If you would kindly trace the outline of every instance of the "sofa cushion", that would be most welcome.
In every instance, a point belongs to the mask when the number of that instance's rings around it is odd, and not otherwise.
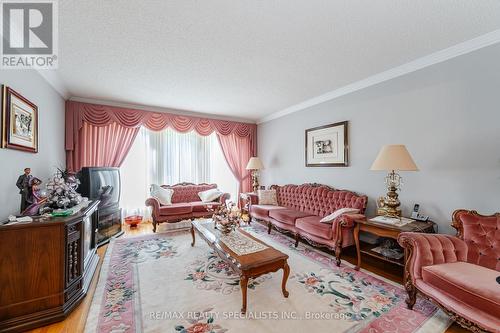
[[[330,214],[322,218],[320,221],[322,223],[332,224],[335,219],[344,214],[355,214],[359,213],[359,209],[353,208],[341,208]]]
[[[224,193],[217,188],[213,188],[215,189],[210,189],[203,191],[199,192],[198,195],[202,202],[211,202],[219,198],[219,197]]]
[[[150,187],[150,192],[151,196],[156,198],[160,203],[162,205],[171,205],[172,201],[172,196],[174,192],[172,189],[164,188],[158,185],[154,184],[153,183]]]
[[[190,202],[192,203],[188,203],[192,206],[192,211],[195,212],[207,212],[207,206],[211,205],[214,208],[220,205],[220,202]]]
[[[277,199],[276,190],[272,189],[270,190],[258,190],[258,200],[259,204],[264,205],[272,205],[277,206],[278,204]]]
[[[160,215],[164,216],[179,215],[188,214],[192,212],[192,205],[189,203],[173,203],[173,204],[166,206],[161,206],[160,209]]]
[[[287,208],[279,206],[271,205],[262,205],[258,204],[260,205],[251,205],[250,208],[250,212],[251,214],[255,214],[259,216],[269,216],[269,211],[274,210],[285,209]]]
[[[453,297],[469,304],[472,304],[479,309],[496,317],[500,317],[500,285],[495,281],[498,275],[497,271],[480,266],[464,262],[455,262],[422,267],[422,278],[424,282],[435,288],[443,291]]]
[[[307,216],[309,217],[298,218],[295,223],[296,228],[304,231],[315,236],[326,239],[332,239],[333,234],[332,229],[332,224],[320,223],[321,217],[317,216]]]
[[[291,209],[277,209],[275,210],[270,210],[269,213],[269,217],[270,217],[280,222],[287,224],[294,225],[296,220],[296,219],[308,216],[312,216],[312,214],[299,211]]]

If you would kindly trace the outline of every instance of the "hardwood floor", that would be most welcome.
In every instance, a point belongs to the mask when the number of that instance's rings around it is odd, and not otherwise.
[[[63,321],[29,331],[31,333],[70,333],[83,332],[84,330],[86,319],[89,311],[93,296],[97,286],[98,279],[102,265],[103,260],[108,246],[107,244],[101,247],[97,250],[99,257],[99,263],[97,268],[87,295],[83,300],[67,318]],[[148,234],[152,233],[152,223],[143,223],[137,229],[132,229],[127,225],[122,226],[126,233],[121,237],[131,237],[143,234]]]
[[[98,253],[100,258],[98,266],[87,295],[78,307],[63,321],[29,331],[32,333],[70,333],[83,332],[87,316],[96,287],[102,264],[103,259],[107,249],[107,244],[98,249]],[[398,283],[402,283],[402,268],[387,264],[368,257],[363,257],[362,265],[361,267],[383,277]],[[138,227],[133,229],[126,225],[123,226],[125,233],[122,237],[132,237],[140,235],[152,233],[152,223],[141,223]],[[354,265],[356,264],[356,255],[354,249],[348,249],[342,254],[342,259],[347,261]],[[454,323],[445,333],[462,333],[469,332],[458,325]]]

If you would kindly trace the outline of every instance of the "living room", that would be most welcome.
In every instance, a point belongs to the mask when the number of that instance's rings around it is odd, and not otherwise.
[[[287,331],[380,332],[500,332],[500,130],[500,93],[500,3],[496,1],[292,1],[265,2],[245,1],[159,1],[143,2],[42,0],[38,2],[1,1],[2,23],[0,191],[0,332],[268,332]]]

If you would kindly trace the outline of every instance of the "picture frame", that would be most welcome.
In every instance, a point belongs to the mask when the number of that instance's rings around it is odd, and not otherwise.
[[[348,159],[348,121],[344,121],[312,128],[305,130],[305,163],[306,167],[347,167],[349,162]]]
[[[2,104],[1,121],[1,148],[5,148],[34,153],[38,153],[38,107],[26,98],[11,88],[3,85],[1,89],[2,96],[1,100]]]

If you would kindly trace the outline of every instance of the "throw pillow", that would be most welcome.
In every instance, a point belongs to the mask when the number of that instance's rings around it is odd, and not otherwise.
[[[277,198],[276,190],[272,189],[274,190],[258,190],[258,201],[259,205],[273,205],[277,206],[278,205]]]
[[[150,188],[150,192],[151,196],[157,198],[161,205],[171,205],[172,203],[171,201],[174,190],[170,189],[166,189],[156,184],[152,184]]]
[[[213,189],[211,189],[204,191],[198,193],[199,196],[202,202],[211,202],[220,197],[223,193],[222,191],[221,191],[217,188]]]
[[[359,209],[351,208],[341,208],[326,216],[319,221],[322,223],[332,223],[335,219],[343,214],[354,214],[359,212]]]

